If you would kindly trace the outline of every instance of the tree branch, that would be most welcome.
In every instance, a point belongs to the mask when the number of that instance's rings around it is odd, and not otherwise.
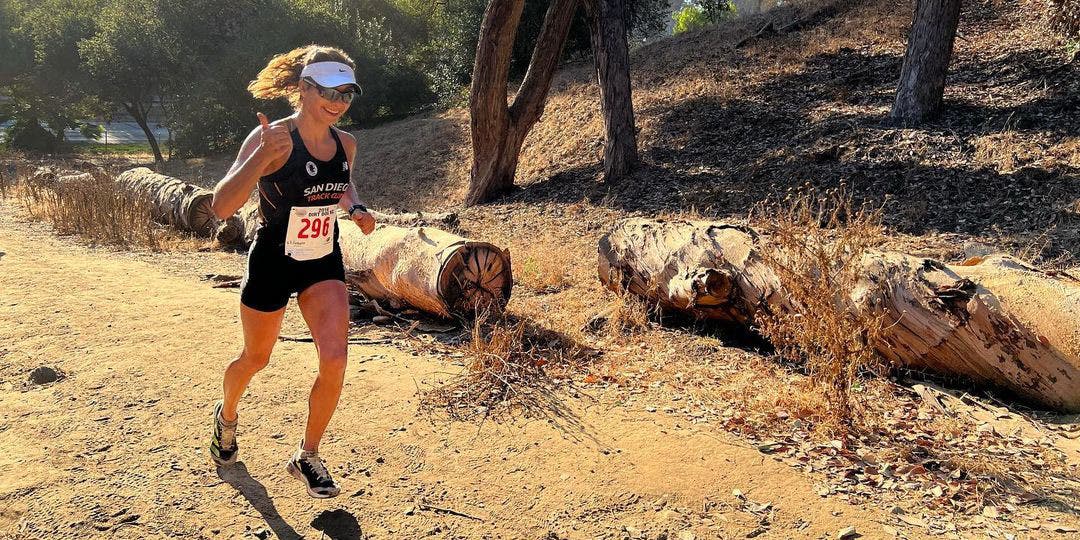
[[[555,69],[561,57],[572,19],[577,7],[579,0],[553,0],[548,10],[534,49],[527,73],[510,108],[510,121],[516,125],[532,125],[542,114]]]

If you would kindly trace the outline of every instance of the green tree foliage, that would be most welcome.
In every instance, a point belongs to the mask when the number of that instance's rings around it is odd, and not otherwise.
[[[480,25],[487,0],[446,0],[442,2],[431,2],[428,9],[418,11],[427,24],[431,38],[426,45],[424,56],[430,61],[426,70],[432,81],[432,87],[444,103],[461,104],[467,96],[466,90],[470,82]],[[511,79],[521,78],[527,69],[535,42],[539,34],[550,0],[527,0],[516,33],[510,68]],[[668,4],[667,0],[629,0],[628,5],[628,30],[632,37],[639,39],[659,34],[664,28]],[[590,54],[589,27],[580,8],[573,22],[566,42],[564,56],[579,57]],[[397,0],[404,3],[417,0]]]
[[[171,129],[174,152],[183,156],[233,151],[254,125],[256,110],[277,118],[289,113],[288,104],[255,101],[245,88],[272,56],[312,42],[340,47],[354,58],[363,92],[349,109],[347,121],[355,125],[367,125],[419,112],[437,105],[460,102],[470,82],[480,23],[488,0],[190,0],[0,0],[0,122],[14,121],[8,139],[11,144],[52,152],[63,144],[63,129],[88,126],[83,121],[124,110],[149,126],[159,122]],[[512,77],[522,77],[550,0],[527,0],[512,60]],[[627,16],[632,35],[640,37],[660,33],[666,17],[667,0],[631,0]],[[580,10],[565,51],[568,56],[588,56],[590,49],[588,27]]]
[[[0,0],[0,121],[15,121],[8,140],[19,147],[54,151],[63,140],[63,128],[80,127],[80,121],[120,108],[148,124],[151,111],[164,113],[163,122],[173,130],[177,151],[184,155],[231,151],[252,127],[257,109],[278,116],[289,113],[286,103],[256,103],[245,87],[273,55],[315,42],[340,47],[355,59],[364,94],[354,101],[347,117],[354,123],[363,124],[414,113],[433,104],[436,98],[417,54],[428,41],[428,27],[420,17],[389,0],[240,0],[224,2],[213,0]],[[152,111],[158,102],[165,110]]]
[[[155,101],[161,96],[177,62],[174,55],[178,51],[177,36],[166,31],[157,0],[109,0],[100,10],[95,20],[94,35],[80,41],[78,45],[82,66],[86,71],[99,99],[106,104],[123,108],[143,129],[151,143],[157,161],[163,161],[158,144],[151,131],[150,117]]]
[[[44,0],[32,3],[10,0],[0,0],[0,94],[4,99],[0,104],[0,122],[14,122],[7,134],[8,143],[16,147],[48,152],[57,151],[64,142],[64,129],[85,127],[80,121],[100,109],[98,102],[82,88],[88,81],[81,67],[77,43],[92,33],[93,23],[91,16],[98,4],[95,0]]]
[[[363,92],[353,103],[347,114],[352,123],[362,125],[417,112],[433,104],[436,96],[429,90],[427,79],[410,54],[424,38],[425,27],[395,4],[378,0],[244,0],[226,3],[209,0],[173,0],[163,17],[165,26],[186,37],[208,35],[207,39],[182,40],[180,76],[169,85],[173,92],[167,104],[168,122],[174,131],[176,148],[181,155],[194,155],[233,150],[254,125],[255,112],[262,111],[274,118],[290,113],[286,102],[258,102],[248,94],[246,87],[273,55],[315,42],[340,47],[352,56]]]
[[[693,2],[688,2],[678,11],[671,15],[675,22],[673,33],[677,35],[685,32],[694,30],[723,21],[734,15],[736,7],[728,0],[698,0]]]
[[[674,14],[675,25],[672,32],[676,35],[702,28],[708,24],[708,22],[703,8],[694,4],[688,4]]]
[[[736,8],[731,0],[696,0],[696,4],[702,8],[707,19],[714,24],[731,18],[736,13]]]

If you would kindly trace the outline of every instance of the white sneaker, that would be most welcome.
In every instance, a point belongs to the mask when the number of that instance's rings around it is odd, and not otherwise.
[[[316,452],[303,450],[303,440],[300,445],[287,464],[286,469],[293,476],[305,484],[307,492],[313,498],[329,498],[337,496],[340,492],[340,488],[330,475],[323,461]]]

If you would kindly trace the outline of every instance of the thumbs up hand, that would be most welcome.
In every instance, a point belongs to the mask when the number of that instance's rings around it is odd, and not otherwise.
[[[271,126],[267,118],[263,113],[259,112],[257,115],[261,126],[260,143],[257,152],[270,161],[277,161],[285,158],[292,152],[292,141],[288,126],[286,123]]]

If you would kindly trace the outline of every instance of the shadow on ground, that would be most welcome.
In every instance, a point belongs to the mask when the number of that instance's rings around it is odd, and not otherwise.
[[[321,531],[325,536],[331,540],[354,540],[363,538],[363,533],[357,519],[349,512],[343,509],[338,509],[330,511],[323,511],[311,522],[311,526],[317,530]]]
[[[251,476],[244,463],[240,462],[232,465],[216,468],[220,478],[242,494],[245,498],[258,512],[277,538],[288,540],[303,538],[278,512],[274,503],[263,484]]]

